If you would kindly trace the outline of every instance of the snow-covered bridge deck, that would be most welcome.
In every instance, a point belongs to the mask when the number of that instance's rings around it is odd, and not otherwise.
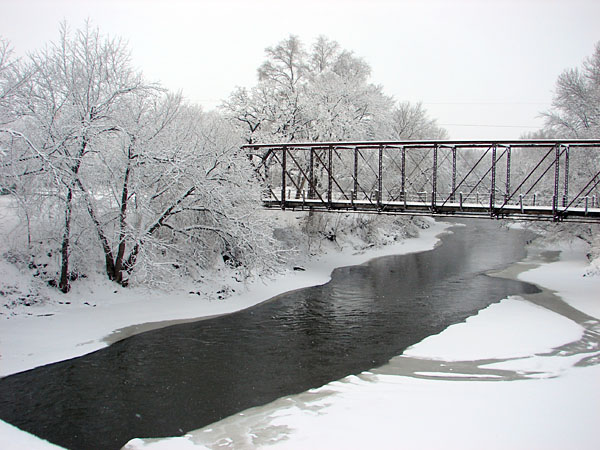
[[[343,199],[334,200],[330,203],[325,203],[319,200],[311,199],[301,199],[289,198],[282,204],[281,200],[275,196],[263,198],[263,205],[268,208],[278,208],[294,210],[339,211],[370,213],[386,213],[390,214],[456,216],[465,217],[479,217],[486,216],[498,218],[509,218],[523,220],[553,220],[556,215],[561,216],[561,220],[567,219],[572,221],[587,222],[600,222],[600,208],[558,208],[556,212],[550,206],[531,206],[507,205],[501,208],[495,208],[492,212],[489,206],[475,203],[447,203],[443,206],[434,206],[430,203],[418,202],[382,201],[379,205],[373,201],[359,200],[351,201]]]
[[[272,208],[405,214],[503,218],[563,221],[600,222],[600,140],[517,140],[513,141],[413,141],[298,143],[248,145],[244,147],[255,161],[258,156],[257,169],[265,181],[264,206]]]

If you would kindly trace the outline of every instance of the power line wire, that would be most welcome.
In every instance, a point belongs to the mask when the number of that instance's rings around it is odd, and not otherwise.
[[[540,126],[518,125],[501,125],[479,124],[447,124],[441,123],[440,126],[466,127],[477,127],[500,128],[517,128],[536,129],[540,129]]]

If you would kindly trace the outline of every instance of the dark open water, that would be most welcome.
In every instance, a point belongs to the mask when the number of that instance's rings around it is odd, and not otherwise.
[[[416,254],[381,258],[363,265],[336,269],[330,283],[289,293],[257,306],[231,315],[174,326],[137,335],[85,356],[13,375],[0,380],[0,418],[34,434],[71,449],[118,449],[133,437],[175,436],[206,425],[245,409],[382,365],[409,346],[474,314],[479,310],[512,294],[538,292],[533,285],[485,276],[484,271],[501,268],[525,257],[524,243],[533,236],[527,232],[502,230],[494,220],[467,221],[468,227],[454,227],[454,233],[443,237],[443,243],[434,250]]]

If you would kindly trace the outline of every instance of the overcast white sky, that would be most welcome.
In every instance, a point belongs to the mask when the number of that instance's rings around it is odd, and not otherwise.
[[[237,86],[253,86],[256,82],[256,69],[264,59],[264,48],[274,45],[291,34],[297,34],[308,48],[316,36],[323,34],[367,61],[372,68],[372,82],[383,85],[385,92],[398,100],[422,101],[432,117],[449,130],[452,139],[511,139],[541,126],[540,112],[549,108],[557,76],[565,69],[578,66],[593,52],[595,43],[600,41],[600,0],[590,0],[318,0],[0,0],[0,35],[9,40],[18,54],[24,55],[58,38],[59,21],[66,20],[72,28],[82,27],[87,18],[105,34],[123,37],[129,44],[134,63],[150,81],[159,81],[171,90],[182,90],[187,98],[212,109]]]

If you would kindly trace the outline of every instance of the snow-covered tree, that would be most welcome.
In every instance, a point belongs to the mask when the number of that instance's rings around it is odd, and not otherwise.
[[[269,260],[275,260],[277,251],[269,235],[270,228],[256,213],[256,206],[260,201],[260,188],[248,159],[240,150],[240,142],[227,123],[215,114],[209,114],[171,98],[166,98],[160,108],[150,110],[151,118],[125,141],[119,156],[121,173],[113,184],[118,208],[112,208],[113,222],[108,224],[118,238],[112,240],[115,280],[125,285],[133,274],[140,282],[155,282],[179,275],[198,276],[199,270],[226,263],[247,274],[250,269],[260,270],[268,268]],[[107,170],[116,164],[106,164]]]
[[[336,53],[331,51],[329,64],[313,75],[304,97],[305,110],[310,120],[306,130],[308,141],[362,140],[381,138],[381,130],[388,121],[388,117],[393,105],[393,100],[385,95],[381,87],[368,83],[370,68],[366,62],[347,51],[340,51]],[[331,43],[330,48],[337,48]]]
[[[383,94],[383,88],[369,82],[371,68],[365,60],[342,48],[338,43],[323,36],[318,37],[308,53],[297,36],[292,36],[265,50],[267,60],[258,68],[259,82],[253,89],[237,88],[222,105],[223,114],[234,123],[247,143],[272,142],[396,139],[442,138],[446,132],[438,127],[433,119],[428,118],[422,105],[413,106],[406,102],[395,105],[393,99]]]
[[[330,40],[321,34],[316,40],[312,47],[312,52],[310,58],[310,69],[312,73],[319,74],[327,70],[329,70],[334,63],[340,51],[340,45],[335,41]]]
[[[97,144],[105,141],[105,137],[119,132],[115,117],[121,101],[145,89],[140,75],[131,68],[127,49],[121,41],[105,38],[88,24],[84,28],[72,34],[65,24],[61,27],[59,40],[31,56],[27,70],[33,74],[26,83],[26,100],[21,127],[29,144],[27,148],[40,173],[46,174],[44,195],[54,200],[46,212],[62,223],[60,251],[61,259],[58,286],[64,293],[70,290],[70,258],[73,239],[80,206],[84,206],[94,218],[93,196],[85,185],[84,172],[88,160],[106,150]]]
[[[13,197],[22,199],[21,208],[27,218],[30,255],[45,255],[54,261],[58,275],[52,282],[64,292],[69,291],[71,282],[77,275],[103,266],[108,278],[124,286],[135,280],[142,282],[160,282],[178,274],[190,276],[198,275],[198,269],[225,263],[240,273],[264,269],[279,256],[269,226],[255,214],[261,190],[247,156],[240,151],[241,141],[228,122],[185,103],[180,95],[174,95],[157,85],[146,83],[140,73],[132,69],[127,48],[118,40],[105,37],[88,25],[72,33],[65,25],[61,29],[59,41],[32,55],[23,69],[25,81],[18,91],[18,101],[10,103],[9,112],[18,112],[9,129],[3,129],[2,180],[10,180]]]
[[[257,88],[253,88],[250,92],[245,88],[238,87],[232,93],[228,99],[223,102],[222,109],[227,112],[228,117],[234,126],[238,128],[240,134],[245,137],[245,143],[252,144],[260,133],[260,127],[268,120],[268,104],[261,101],[261,97]]]
[[[600,138],[600,42],[598,42],[591,57],[585,59],[581,68],[573,68],[565,70],[557,79],[552,108],[544,114],[546,121],[544,128],[540,132],[542,136],[565,138]],[[600,164],[600,157],[597,152],[588,152],[584,150],[571,150],[571,154],[578,154],[576,158],[572,158],[569,166],[571,180],[589,180],[594,177]],[[600,187],[596,187],[589,195],[600,195]],[[551,191],[552,187],[548,186],[546,190]]]
[[[305,78],[308,67],[306,61],[307,55],[300,40],[297,36],[291,35],[273,47],[269,47],[264,50],[268,58],[258,69],[259,81],[271,81],[277,84],[284,90],[295,92],[302,83]]]
[[[436,120],[429,118],[421,103],[413,104],[405,101],[399,103],[393,111],[390,124],[391,132],[390,139],[411,140],[436,139],[447,139],[448,135],[446,130],[438,126]]]
[[[542,114],[545,119],[545,125],[541,130],[524,135],[523,138],[540,139],[566,138],[591,139],[600,139],[600,42],[597,42],[592,55],[584,60],[580,68],[570,68],[562,72],[557,79],[551,108]],[[598,260],[600,256],[600,236],[598,225],[590,224],[571,224],[567,226],[559,223],[548,225],[537,224],[536,228],[541,229],[544,239],[563,239],[576,238],[584,240],[590,247],[589,258]],[[571,148],[569,167],[570,190],[577,192],[584,186],[577,184],[594,178],[600,166],[600,158],[597,152],[590,152],[584,148]],[[543,157],[546,150],[536,151],[531,150],[513,153],[516,162],[512,165],[518,173],[528,173]],[[554,182],[553,173],[549,173],[536,187],[536,192],[551,197],[554,192]],[[600,198],[600,186],[596,186],[593,190],[587,192],[587,195]],[[563,165],[560,173],[566,173]]]
[[[19,60],[15,58],[10,43],[6,40],[0,37],[0,130],[6,131],[5,127],[17,118],[19,114],[18,104],[21,98],[19,92],[29,75],[21,69]]]
[[[565,70],[557,79],[555,93],[551,110],[545,113],[546,123],[544,129],[550,134],[557,137],[586,138],[600,138],[600,42],[597,42],[593,55],[584,61],[581,69],[573,68]]]

